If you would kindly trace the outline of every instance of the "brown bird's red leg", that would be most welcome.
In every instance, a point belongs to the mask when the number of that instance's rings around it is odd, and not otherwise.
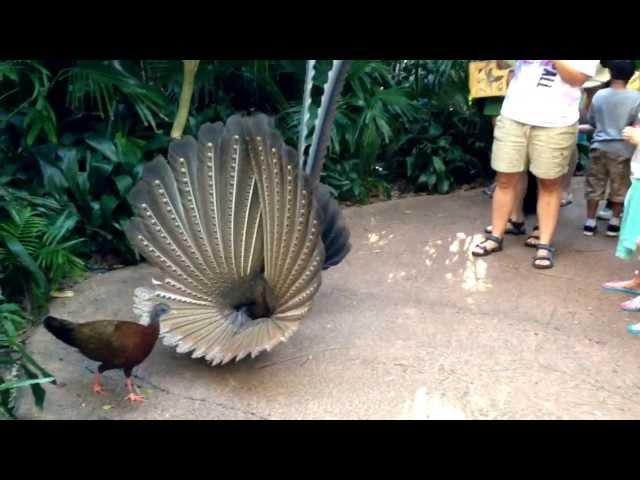
[[[126,382],[129,392],[129,394],[124,398],[128,400],[132,403],[139,402],[144,402],[144,396],[137,394],[135,390],[131,376],[131,372],[124,371],[127,378]]]
[[[102,372],[100,367],[96,373],[95,380],[93,386],[93,391],[95,394],[102,395],[106,394],[106,393],[102,386],[100,382],[101,374]]]

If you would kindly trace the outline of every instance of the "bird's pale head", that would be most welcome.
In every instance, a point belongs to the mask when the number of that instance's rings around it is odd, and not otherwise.
[[[163,303],[157,303],[159,304],[155,304],[151,312],[150,318],[151,322],[157,322],[163,316],[169,313],[170,312],[170,308],[167,304]]]

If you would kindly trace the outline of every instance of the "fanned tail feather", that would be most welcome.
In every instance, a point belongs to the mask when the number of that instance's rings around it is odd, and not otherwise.
[[[319,287],[324,252],[313,190],[298,166],[296,152],[285,144],[266,116],[242,117],[235,115],[224,124],[205,124],[199,131],[197,141],[189,136],[171,143],[168,162],[160,157],[146,165],[142,180],[131,192],[130,199],[136,213],[126,230],[129,239],[146,259],[161,270],[164,277],[154,288],[136,290],[134,311],[143,317],[148,314],[153,299],[159,299],[170,304],[172,312],[161,320],[161,334],[165,343],[175,346],[178,352],[192,352],[193,357],[203,357],[214,365],[256,355],[287,339],[298,327],[299,322],[310,309],[313,298]],[[257,303],[266,313],[251,317]]]

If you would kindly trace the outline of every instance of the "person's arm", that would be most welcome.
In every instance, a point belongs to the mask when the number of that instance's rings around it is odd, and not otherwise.
[[[640,127],[625,127],[622,132],[624,138],[631,143],[636,145],[640,145]]]
[[[565,60],[552,60],[553,64],[563,81],[574,87],[581,87],[590,77],[586,74],[579,71],[574,68]]]
[[[591,132],[595,130],[593,126],[589,124],[580,124],[578,127],[578,131],[580,132],[587,133]]]

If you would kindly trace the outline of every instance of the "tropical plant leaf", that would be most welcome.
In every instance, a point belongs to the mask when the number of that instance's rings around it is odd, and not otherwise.
[[[155,116],[168,120],[163,112],[166,108],[166,98],[158,88],[152,85],[145,84],[131,74],[125,71],[117,60],[115,61],[79,61],[72,67],[63,72],[62,78],[68,78],[70,85],[69,89],[68,102],[74,109],[85,110],[89,103],[97,106],[99,114],[103,117],[112,117],[116,102],[119,98],[123,98],[130,102],[145,126],[149,125],[156,130]]]
[[[44,274],[22,244],[14,237],[5,233],[0,233],[0,236],[4,241],[7,248],[32,275],[38,289],[42,292],[46,292],[48,289],[48,283]]]
[[[87,143],[101,153],[112,162],[118,162],[119,159],[116,148],[113,142],[109,139],[101,136],[97,134],[90,134],[84,139]]]

